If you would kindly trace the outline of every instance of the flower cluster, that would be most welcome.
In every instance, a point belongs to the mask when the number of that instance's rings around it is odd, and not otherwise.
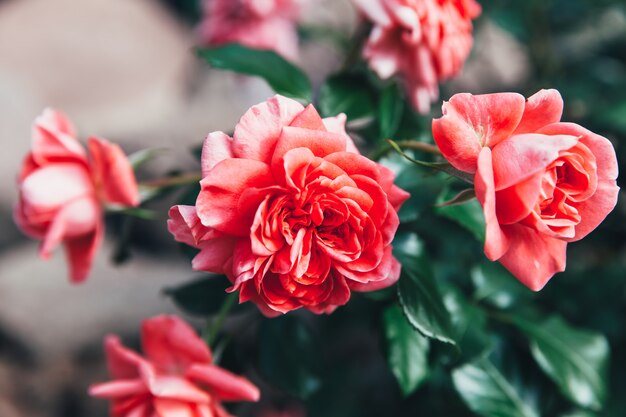
[[[391,243],[399,223],[396,211],[409,195],[393,184],[394,176],[390,170],[360,155],[344,128],[345,116],[322,119],[312,106],[304,107],[296,101],[278,96],[251,108],[241,119],[232,138],[220,131],[209,134],[203,145],[201,190],[195,206],[175,206],[170,211],[169,229],[177,240],[202,250],[193,260],[193,269],[225,274],[233,284],[230,291],[240,291],[240,301],[253,300],[268,317],[304,307],[316,313],[329,313],[348,301],[351,291],[372,291],[392,285],[399,277],[400,265],[391,252]]]

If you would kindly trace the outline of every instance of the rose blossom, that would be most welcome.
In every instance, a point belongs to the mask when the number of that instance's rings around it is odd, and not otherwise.
[[[386,79],[396,74],[400,75],[406,83],[410,99],[415,109],[421,113],[429,113],[431,103],[439,97],[438,82],[451,78],[459,73],[472,48],[472,20],[480,15],[482,7],[474,0],[352,0],[361,12],[374,24],[363,53],[370,66],[381,78]]]
[[[217,46],[230,43],[238,43],[251,48],[273,50],[288,59],[296,60],[298,55],[298,40],[296,24],[300,9],[300,0],[204,0],[204,19],[199,29],[202,42],[208,46]]]
[[[295,101],[278,95],[268,101],[252,107],[241,119],[232,138],[221,132],[210,133],[204,143],[202,158],[203,179],[196,206],[175,206],[170,211],[169,229],[177,240],[202,249],[193,261],[193,269],[225,274],[233,284],[229,291],[240,290],[240,303],[252,299],[268,317],[303,307],[317,313],[329,313],[349,300],[351,290],[372,291],[392,285],[399,278],[400,266],[391,253],[391,243],[399,223],[397,211],[409,195],[393,184],[394,176],[390,170],[360,155],[344,130],[345,116],[321,119],[313,106],[304,107]]]
[[[49,258],[54,248],[63,242],[69,263],[71,281],[77,283],[83,281],[89,273],[92,263],[101,241],[104,228],[102,210],[103,204],[116,204],[126,206],[135,206],[139,204],[138,190],[132,167],[120,147],[103,139],[92,137],[88,141],[89,156],[77,139],[71,122],[60,112],[48,109],[36,119],[33,127],[31,152],[26,156],[18,179],[19,201],[14,211],[14,218],[19,227],[30,236],[42,240],[39,255],[45,259]]]
[[[92,386],[89,391],[90,395],[112,400],[110,417],[209,417],[233,417],[220,404],[225,401],[259,401],[259,389],[246,379],[235,375],[213,364],[211,351],[190,326],[176,316],[159,316],[144,321],[142,327],[142,345],[145,358],[124,347],[117,336],[108,336],[105,341],[105,346],[109,368],[113,381]]]
[[[597,227],[616,205],[619,188],[616,184],[618,169],[614,148],[608,140],[576,124],[560,122],[563,106],[562,98],[557,90],[542,90],[528,99],[516,93],[505,93],[473,96],[469,94],[457,94],[443,105],[443,117],[433,121],[433,136],[443,154],[453,166],[462,171],[475,174],[475,188],[478,199],[483,207],[486,223],[485,253],[490,260],[498,260],[525,285],[536,291],[540,290],[554,274],[565,269],[567,243],[581,239]]]

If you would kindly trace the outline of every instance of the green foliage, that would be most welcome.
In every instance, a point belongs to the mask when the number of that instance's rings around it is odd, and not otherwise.
[[[435,208],[436,213],[449,219],[456,222],[468,230],[482,243],[485,238],[485,223],[482,208],[476,199],[472,199],[461,204],[448,205]],[[437,200],[437,204],[441,205],[455,197],[458,193],[448,188],[442,192]]]
[[[345,113],[349,121],[361,119],[370,119],[374,117],[375,101],[374,93],[366,78],[362,76],[349,74],[338,74],[327,79],[320,89],[318,100],[319,110],[323,117],[330,117],[335,116],[341,113]]]
[[[501,265],[495,262],[490,262],[486,259],[471,270],[471,278],[475,288],[474,299],[482,301],[501,309],[506,309],[522,303],[532,298],[534,293],[524,286],[516,279]]]
[[[168,288],[164,289],[164,294],[170,297],[178,307],[187,313],[193,315],[203,317],[209,316],[217,313],[228,295],[225,291],[229,286],[227,279],[222,276],[207,276],[176,287]]]
[[[531,340],[531,351],[534,358],[547,375],[553,379],[565,396],[578,405],[597,410],[603,406],[607,396],[607,388],[606,384],[609,358],[609,347],[606,338],[596,333],[574,329],[558,317],[552,317],[547,320],[540,322],[526,320],[516,316],[513,321]]]
[[[429,374],[427,358],[429,347],[429,340],[414,329],[407,320],[399,306],[393,305],[384,310],[384,320],[385,334],[387,342],[388,358],[389,365],[397,380],[404,395],[410,395],[425,381]]]
[[[312,100],[311,83],[305,73],[296,66],[272,51],[251,49],[237,44],[231,44],[224,46],[208,49],[204,48],[197,51],[199,57],[215,68],[233,71],[242,74],[260,77],[265,80],[276,93],[308,103]]]
[[[381,138],[385,139],[389,138],[393,138],[399,127],[402,119],[405,104],[399,86],[394,83],[392,83],[383,90],[380,99],[378,109],[378,116]]]

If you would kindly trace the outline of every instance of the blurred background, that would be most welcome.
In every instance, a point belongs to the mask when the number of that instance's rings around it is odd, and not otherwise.
[[[136,222],[130,225],[114,217],[108,229],[117,238],[107,240],[89,280],[82,286],[69,286],[62,252],[46,263],[36,258],[37,244],[23,237],[12,222],[11,209],[16,200],[15,178],[30,143],[30,124],[45,106],[63,110],[74,121],[83,139],[92,134],[120,143],[127,153],[147,147],[169,149],[148,167],[155,174],[174,169],[191,172],[199,168],[190,151],[212,130],[231,130],[246,109],[273,94],[263,82],[209,69],[192,54],[201,9],[195,0],[0,0],[0,209],[0,417],[106,417],[107,403],[90,399],[85,392],[90,383],[107,378],[100,344],[105,333],[117,333],[136,346],[140,320],[153,314],[176,311],[160,289],[189,280],[193,276],[188,260],[179,254],[165,229],[165,213],[172,201],[162,201],[158,223]],[[461,76],[442,87],[441,100],[461,91],[475,93],[517,91],[527,96],[542,88],[559,88],[566,102],[564,120],[576,122],[613,140],[623,169],[626,158],[626,3],[622,0],[481,0],[483,14],[475,24],[475,49]],[[623,394],[626,386],[626,207],[622,192],[616,211],[585,242],[570,245],[568,272],[555,277],[537,302],[550,311],[558,311],[574,324],[607,334],[613,350],[612,386],[614,393],[605,416],[626,416]],[[358,18],[348,0],[309,0],[302,27],[301,65],[319,87],[326,76],[341,68],[344,52],[338,39],[350,39]],[[382,405],[398,393],[382,391],[384,399],[370,398],[370,411],[343,416],[388,415]],[[378,349],[364,343],[366,351],[359,357],[382,361]],[[119,235],[133,242],[128,253],[119,251]],[[109,260],[133,255],[129,261],[115,267]],[[368,339],[368,330],[356,330],[353,340]],[[350,346],[338,352],[352,352],[359,347]],[[387,374],[380,383],[394,384]]]

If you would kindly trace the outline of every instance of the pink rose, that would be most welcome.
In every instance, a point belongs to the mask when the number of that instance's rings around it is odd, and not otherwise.
[[[542,90],[528,99],[516,93],[507,93],[473,96],[469,94],[457,94],[443,105],[443,117],[433,121],[433,136],[443,154],[453,166],[462,171],[475,174],[475,188],[478,199],[483,207],[486,223],[485,253],[490,260],[498,260],[525,285],[536,291],[540,290],[554,274],[565,269],[567,243],[581,239],[594,230],[615,207],[619,189],[616,184],[618,169],[615,151],[608,140],[575,124],[560,122],[563,106],[562,98],[557,90]]]
[[[175,316],[160,316],[142,322],[142,344],[145,358],[124,347],[117,336],[107,336],[105,346],[109,368],[113,381],[94,385],[89,390],[90,395],[112,400],[110,417],[149,417],[153,416],[166,417],[233,417],[223,407],[221,403],[227,401],[258,401],[260,394],[258,388],[246,379],[235,375],[213,364],[211,351],[190,326]]]
[[[205,17],[199,29],[202,42],[208,46],[217,46],[230,43],[238,43],[251,48],[272,50],[288,59],[296,60],[298,56],[298,40],[296,24],[300,9],[300,0],[204,0]]]
[[[202,249],[193,261],[193,269],[225,274],[233,284],[229,291],[240,290],[240,303],[252,299],[268,317],[303,307],[317,313],[329,313],[348,301],[351,291],[372,291],[392,285],[399,278],[400,266],[391,253],[391,243],[399,223],[397,211],[409,195],[393,184],[394,176],[390,170],[360,155],[344,129],[345,115],[334,118],[321,119],[313,106],[304,107],[298,102],[276,95],[268,101],[252,107],[241,119],[232,138],[221,132],[213,132],[205,139],[202,157],[203,179],[195,207],[177,206],[170,210],[169,229],[177,240]]]
[[[139,204],[137,185],[132,168],[122,150],[116,145],[102,139],[91,137],[88,144],[89,156],[76,138],[73,126],[64,114],[48,109],[35,121],[33,128],[32,150],[25,159],[18,179],[19,191],[19,201],[14,211],[14,218],[19,227],[27,234],[42,241],[39,254],[43,258],[48,260],[54,248],[63,242],[70,267],[70,281],[77,283],[86,279],[103,235],[104,228],[102,210],[103,204],[116,204],[126,206],[135,206]]]
[[[381,78],[386,79],[396,74],[400,75],[406,83],[410,100],[417,111],[424,114],[429,112],[431,103],[439,97],[438,82],[448,79],[459,73],[472,48],[472,20],[480,15],[482,7],[474,0],[353,0],[356,6],[374,25],[364,50],[364,56],[370,66]]]

